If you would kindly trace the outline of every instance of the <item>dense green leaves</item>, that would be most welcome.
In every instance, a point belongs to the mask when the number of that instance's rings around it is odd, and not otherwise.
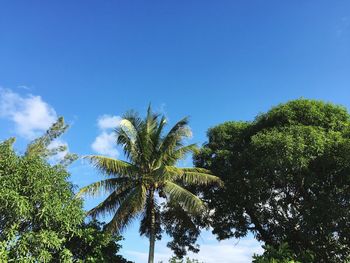
[[[207,213],[193,214],[185,213],[180,205],[172,203],[168,203],[164,210],[162,214],[162,222],[164,226],[165,232],[173,238],[167,245],[174,253],[176,255],[181,258],[186,254],[187,250],[197,253],[199,252],[199,245],[196,244],[197,239],[200,234],[202,228],[208,227],[208,223],[204,224],[203,216]]]
[[[182,119],[171,128],[169,132],[163,135],[166,119],[152,112],[149,106],[145,119],[141,119],[136,112],[129,112],[125,115],[116,131],[116,141],[123,149],[128,162],[100,156],[91,156],[87,157],[95,166],[111,179],[106,180],[92,184],[81,189],[78,195],[94,195],[104,191],[109,193],[108,198],[88,213],[94,216],[101,214],[110,213],[115,215],[106,227],[112,232],[119,232],[134,219],[141,216],[141,222],[140,233],[150,237],[150,257],[149,262],[153,262],[154,244],[156,238],[161,238],[161,209],[157,201],[161,198],[182,208],[181,213],[198,213],[204,209],[204,203],[195,195],[185,188],[190,185],[200,185],[221,184],[220,180],[205,169],[185,168],[178,168],[174,166],[178,161],[196,149],[195,145],[184,145],[184,138],[191,136],[187,118]]]
[[[308,250],[315,254],[314,262],[344,262],[350,256],[350,233],[349,229],[350,203],[350,138],[349,133],[350,117],[345,108],[322,102],[301,99],[277,106],[268,112],[259,116],[252,122],[228,122],[210,129],[208,133],[209,141],[195,157],[197,166],[209,169],[224,180],[226,189],[218,191],[210,187],[205,190],[205,198],[210,201],[210,206],[215,209],[212,218],[214,231],[220,239],[245,236],[250,230],[259,240],[264,241],[267,245],[276,246],[287,241],[290,248],[301,262],[310,262],[303,256],[303,251]]]
[[[56,257],[62,257],[66,255],[67,251],[63,245],[67,237],[75,234],[76,229],[82,222],[84,215],[81,206],[81,201],[73,198],[72,186],[67,180],[69,174],[64,170],[62,166],[51,166],[36,155],[32,156],[30,155],[20,156],[16,155],[12,148],[11,142],[7,141],[0,144],[0,187],[1,191],[0,198],[0,239],[2,243],[1,249],[7,253],[8,258],[29,262],[36,259],[40,262],[48,262]]]
[[[116,254],[121,247],[116,243],[121,237],[102,232],[100,225],[96,222],[85,224],[84,220],[85,214],[82,208],[82,201],[74,197],[73,186],[68,180],[69,174],[66,170],[65,166],[68,162],[51,165],[46,159],[54,153],[45,148],[66,129],[63,119],[59,119],[60,125],[54,124],[48,133],[31,143],[28,147],[25,155],[18,155],[13,149],[14,138],[0,143],[0,262],[122,262],[126,261]],[[56,153],[63,149],[57,149]]]
[[[78,234],[69,239],[66,243],[66,247],[70,250],[73,255],[73,259],[78,262],[95,263],[108,263],[112,262],[117,263],[132,263],[128,261],[121,256],[116,254],[122,247],[118,243],[122,239],[120,236],[111,234],[103,230],[104,225],[96,221],[92,221],[88,223],[81,225],[78,231]]]
[[[127,112],[116,131],[116,142],[123,148],[127,161],[101,156],[90,156],[84,157],[106,175],[105,179],[82,188],[77,196],[107,194],[107,198],[87,213],[93,217],[100,215],[112,215],[111,221],[105,226],[95,221],[85,223],[81,199],[74,197],[66,166],[76,159],[75,155],[69,154],[55,165],[47,159],[65,150],[66,146],[49,147],[68,128],[62,117],[45,134],[29,144],[24,155],[18,155],[13,149],[14,138],[0,143],[0,262],[14,261],[19,262],[127,262],[116,254],[120,248],[118,242],[122,238],[117,234],[135,219],[141,219],[140,234],[150,238],[150,257],[149,262],[153,262],[155,239],[161,239],[164,230],[173,239],[167,244],[177,256],[183,257],[187,250],[198,252],[199,248],[195,243],[202,229],[211,226],[219,239],[246,236],[250,231],[259,240],[265,242],[265,254],[254,257],[253,261],[258,263],[289,262],[346,262],[350,257],[350,116],[344,107],[318,101],[301,99],[282,104],[259,116],[252,122],[227,122],[208,130],[208,142],[198,151],[195,145],[185,145],[184,139],[191,135],[187,118],[182,119],[165,133],[166,119],[148,109],[146,117],[141,119],[135,112]],[[177,168],[175,163],[190,153],[195,153],[195,168]],[[173,257],[174,262],[183,261]]]
[[[289,248],[287,243],[282,244],[276,248],[273,247],[268,245],[267,246],[263,246],[265,250],[263,254],[264,255],[255,255],[254,254],[252,263],[300,263],[302,262],[298,261],[295,260],[296,256],[290,248]],[[308,258],[312,259],[312,255]]]

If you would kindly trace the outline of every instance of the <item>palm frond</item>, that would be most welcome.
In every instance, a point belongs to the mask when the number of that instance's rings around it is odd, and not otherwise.
[[[164,116],[162,116],[158,124],[158,126],[156,132],[152,135],[154,136],[153,140],[156,141],[157,141],[156,148],[158,148],[161,142],[161,138],[163,130],[167,122],[166,117]]]
[[[138,132],[143,123],[142,121],[137,114],[137,113],[131,111],[131,112],[126,113],[120,123],[119,127],[115,129],[115,131],[117,138],[117,144],[122,145],[124,152],[128,159],[135,160],[136,160],[139,154],[137,142],[138,138]]]
[[[189,212],[194,213],[196,213],[200,211],[204,208],[204,203],[195,195],[189,191],[182,187],[177,184],[170,181],[166,181],[164,185],[164,191],[168,196],[170,200],[170,202],[174,202],[178,204],[183,206],[183,208]]]
[[[119,233],[141,212],[144,207],[146,201],[147,191],[143,185],[139,185],[132,190],[124,199],[120,204],[120,205],[112,219],[107,225],[107,230],[111,232],[115,232]]]
[[[158,180],[166,180],[174,182],[178,181],[182,181],[184,183],[191,185],[207,185],[216,184],[220,186],[223,184],[219,177],[212,175],[210,171],[203,168],[180,168],[173,166],[163,166],[156,175]]]
[[[109,193],[116,190],[117,189],[122,187],[127,184],[129,184],[130,185],[132,181],[128,178],[111,178],[103,180],[91,184],[80,189],[80,190],[76,195],[77,198],[84,196],[90,196],[95,197],[105,193]]]
[[[140,117],[138,113],[136,111],[132,110],[128,111],[122,116],[122,119],[125,119],[131,122],[135,129],[138,130],[139,127],[143,121]]]
[[[146,130],[148,134],[152,134],[155,129],[156,131],[157,125],[158,127],[158,121],[157,121],[160,115],[156,113],[152,112],[151,105],[152,104],[150,104],[147,110],[146,125]]]
[[[115,132],[117,136],[117,144],[122,146],[124,154],[130,161],[135,163],[138,157],[139,153],[139,151],[136,142],[130,138],[128,134],[122,129],[121,128],[117,128],[115,131]]]
[[[182,138],[179,143],[174,142],[174,144],[168,147],[168,151],[160,151],[158,161],[159,162],[165,165],[172,165],[176,164],[176,162],[185,158],[187,154],[196,152],[197,148],[197,144],[192,144],[185,146],[182,145]]]
[[[164,117],[163,115],[158,124],[158,126],[155,132],[154,131],[151,138],[153,143],[152,155],[151,160],[152,158],[152,167],[155,167],[159,165],[160,163],[160,158],[161,154],[160,150],[160,146],[162,142],[162,133],[167,121],[166,120],[165,115]]]
[[[88,215],[93,217],[93,218],[97,216],[98,215],[109,215],[113,213],[115,213],[116,209],[118,208],[125,198],[132,190],[132,186],[128,186],[120,187],[114,191],[103,201],[98,205],[92,209],[88,211]]]
[[[223,181],[218,177],[214,175],[213,175],[211,171],[204,168],[198,168],[194,167],[186,168],[178,168],[176,167],[177,170],[182,171],[182,175],[179,179],[184,182],[188,184],[197,185],[207,185],[216,184],[220,186],[223,186]]]
[[[121,129],[127,134],[131,141],[135,142],[137,138],[137,130],[135,126],[134,126],[130,120],[126,119],[122,119],[120,123],[120,129]]]
[[[211,171],[207,169],[203,168],[195,167],[182,167],[177,169],[181,169],[184,172],[195,172],[209,174],[213,175]]]
[[[187,154],[196,152],[198,149],[198,148],[196,144],[191,144],[189,145],[180,147],[174,151],[172,155],[175,161],[180,160],[186,157]]]
[[[166,136],[167,137],[165,138],[170,137],[174,135],[178,133],[177,132],[182,130],[182,129],[187,127],[189,120],[188,122],[188,117],[184,117],[184,118],[177,122],[170,130]]]
[[[140,155],[140,159],[143,163],[147,163],[150,164],[156,143],[155,141],[156,139],[154,135],[157,131],[159,114],[153,113],[151,109],[151,108],[150,104],[147,111],[147,115],[145,119],[140,126],[140,128],[138,131],[138,142],[137,142],[142,154]]]
[[[108,175],[116,175],[128,177],[136,176],[138,171],[136,166],[132,164],[125,161],[120,160],[108,157],[95,155],[90,155],[92,156],[86,156],[83,158],[88,159],[89,159],[92,164],[98,169],[104,173]]]
[[[187,125],[188,125],[188,119],[189,118],[185,117],[174,125],[173,127],[164,138],[160,148],[161,153],[162,152],[169,152],[173,151],[176,147],[182,146],[182,142],[183,138],[191,136],[191,134],[190,130]]]
[[[183,177],[182,175],[179,179],[183,182],[187,184],[194,185],[198,185],[196,186],[203,185],[201,186],[216,184],[222,187],[223,183],[219,177],[209,174],[205,173],[191,172],[184,172]]]
[[[156,198],[151,198],[147,195],[147,202],[146,200],[144,211],[142,212],[141,219],[142,217],[141,222],[139,230],[140,235],[144,235],[149,238],[151,233],[150,229],[152,217],[152,209],[155,215],[155,232],[158,240],[159,238],[160,240],[162,230],[161,225],[161,205],[159,205]]]

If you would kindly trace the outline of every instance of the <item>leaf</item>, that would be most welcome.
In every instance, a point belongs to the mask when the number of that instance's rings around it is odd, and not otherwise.
[[[104,173],[110,175],[116,175],[129,177],[138,175],[137,174],[137,170],[138,170],[136,166],[125,161],[119,160],[113,158],[101,156],[94,155],[90,156],[86,156],[83,158],[88,159],[89,159],[92,164],[98,169]]]
[[[201,211],[204,209],[204,205],[202,201],[195,195],[191,193],[191,192],[180,186],[175,183],[168,181],[166,181],[164,186],[164,190],[168,195],[169,198],[171,202],[175,202],[182,205],[187,211],[193,213],[197,213]]]
[[[114,232],[120,233],[142,210],[146,201],[146,195],[147,189],[142,185],[139,186],[134,188],[125,198],[121,203],[119,207],[111,221],[107,225],[107,230],[113,233]]]
[[[124,185],[129,185],[132,181],[128,178],[109,178],[111,179],[107,179],[96,182],[82,188],[80,190],[77,194],[76,197],[80,197],[84,195],[87,195],[95,197],[100,195],[105,192],[109,193],[116,190]]]

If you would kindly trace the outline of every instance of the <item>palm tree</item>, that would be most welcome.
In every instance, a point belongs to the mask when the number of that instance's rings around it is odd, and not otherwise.
[[[188,126],[188,119],[184,118],[174,125],[164,137],[163,133],[166,122],[166,118],[152,112],[149,106],[145,119],[141,119],[136,112],[129,112],[123,116],[119,126],[115,131],[117,144],[122,146],[127,161],[101,156],[86,156],[92,163],[107,176],[107,179],[88,185],[79,191],[78,196],[85,194],[92,196],[108,191],[109,197],[87,213],[94,217],[98,215],[112,214],[113,218],[107,225],[107,229],[112,232],[119,232],[138,216],[142,216],[142,227],[147,229],[140,232],[146,233],[150,243],[148,263],[153,263],[157,226],[160,210],[159,203],[160,197],[170,202],[181,206],[186,212],[194,214],[201,212],[204,206],[200,198],[185,188],[186,185],[208,185],[214,183],[222,184],[219,178],[213,175],[208,170],[200,168],[180,168],[175,166],[177,161],[182,159],[189,153],[196,150],[196,144],[184,145],[184,138],[191,136],[191,132]]]

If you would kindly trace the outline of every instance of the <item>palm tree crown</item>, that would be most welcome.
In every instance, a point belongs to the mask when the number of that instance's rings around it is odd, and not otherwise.
[[[150,238],[150,245],[149,262],[153,262],[156,231],[156,219],[160,210],[157,195],[170,202],[179,205],[188,213],[199,213],[204,206],[199,198],[183,186],[190,185],[206,185],[214,183],[221,183],[220,179],[213,175],[208,170],[200,168],[180,168],[175,166],[177,161],[182,159],[189,153],[196,150],[196,144],[184,145],[184,138],[191,136],[187,118],[182,119],[173,126],[167,134],[163,135],[166,122],[166,118],[152,112],[149,106],[146,118],[142,119],[134,112],[130,112],[124,115],[119,126],[115,131],[117,144],[122,146],[127,161],[101,156],[90,156],[86,157],[100,170],[107,175],[107,179],[87,185],[79,191],[78,196],[85,194],[93,196],[102,192],[109,192],[108,198],[87,213],[92,216],[112,214],[113,218],[107,225],[108,231],[119,232],[138,216],[142,217],[143,232]]]

